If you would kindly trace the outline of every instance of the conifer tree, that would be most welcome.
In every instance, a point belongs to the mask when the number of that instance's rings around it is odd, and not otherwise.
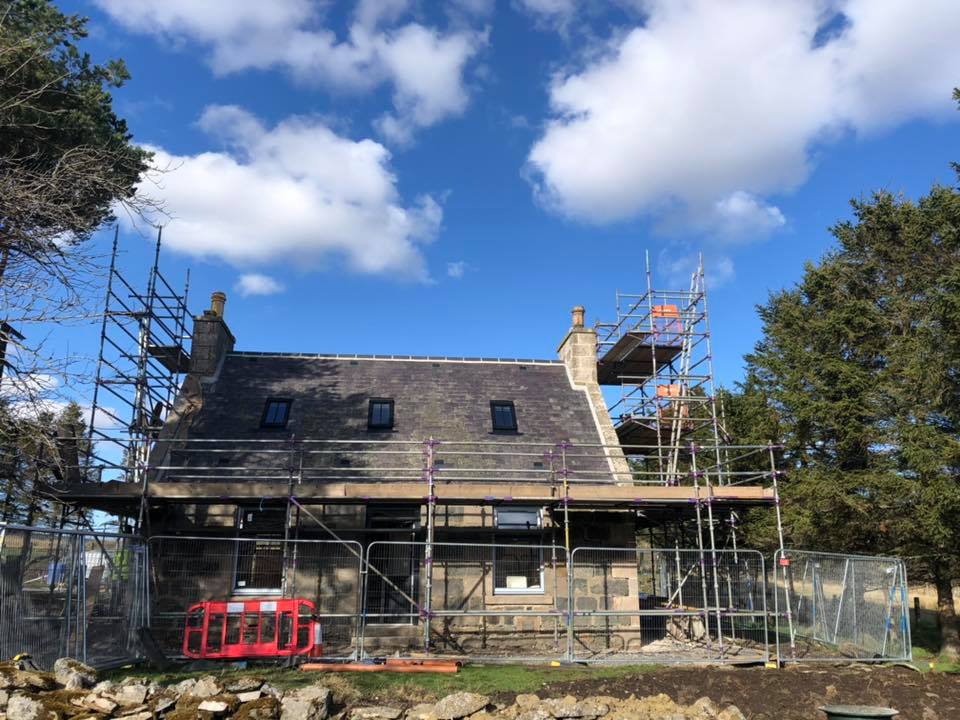
[[[815,265],[809,264],[796,288],[774,293],[760,310],[764,335],[747,359],[746,379],[727,403],[729,427],[739,441],[759,441],[763,433],[778,432],[784,445],[783,460],[789,477],[782,483],[785,530],[790,545],[828,550],[895,553],[908,558],[911,579],[936,585],[944,655],[960,656],[960,639],[951,588],[958,575],[960,548],[960,193],[953,187],[936,186],[916,202],[883,191],[852,203],[854,217],[831,228],[838,245]],[[771,543],[770,523],[754,517],[747,530],[753,543]]]

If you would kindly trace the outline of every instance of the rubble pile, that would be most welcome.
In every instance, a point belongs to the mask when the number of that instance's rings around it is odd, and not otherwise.
[[[487,696],[466,692],[453,693],[434,703],[422,703],[406,707],[365,704],[361,700],[343,708],[335,708],[331,690],[319,684],[281,692],[257,677],[218,678],[211,675],[166,686],[136,678],[99,681],[95,670],[75,660],[64,657],[56,662],[52,673],[23,669],[11,664],[0,664],[0,720],[105,720],[110,717],[131,720],[550,720],[747,720],[735,705],[719,708],[706,696],[687,706],[679,705],[665,695],[622,699],[601,696],[582,698],[543,699],[533,694],[519,694],[512,704],[495,703]]]

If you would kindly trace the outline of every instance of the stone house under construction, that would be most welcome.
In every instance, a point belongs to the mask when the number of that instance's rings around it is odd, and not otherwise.
[[[722,593],[715,573],[709,588],[702,563],[704,548],[723,546],[739,509],[775,502],[764,451],[755,470],[720,446],[709,359],[709,334],[698,329],[707,317],[692,294],[640,299],[611,326],[585,327],[583,308],[575,308],[554,360],[290,354],[238,350],[224,315],[225,296],[215,292],[210,308],[196,318],[179,398],[140,459],[138,480],[73,483],[61,493],[66,501],[138,520],[140,533],[150,542],[154,625],[167,621],[167,633],[154,630],[169,652],[177,651],[186,606],[205,600],[302,597],[314,602],[324,625],[325,653],[338,656],[431,650],[456,654],[544,655],[575,646],[587,652],[636,650],[668,637],[697,643],[710,633],[699,618]],[[584,563],[568,562],[575,547]],[[681,554],[699,552],[700,564]],[[567,613],[581,613],[573,628]],[[677,548],[675,557],[655,549]],[[746,601],[731,598],[725,609]]]

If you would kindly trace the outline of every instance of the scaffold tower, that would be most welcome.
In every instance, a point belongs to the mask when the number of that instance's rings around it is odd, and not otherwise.
[[[118,266],[118,229],[114,236],[100,335],[100,344],[88,435],[86,465],[91,468],[96,467],[96,481],[119,479],[143,486],[146,481],[150,445],[161,429],[176,399],[183,377],[189,366],[190,331],[187,324],[188,312],[189,270],[181,292],[177,290],[159,269],[163,228],[158,228],[153,260],[148,275],[145,291],[139,290],[125,276]],[[142,503],[136,527],[141,524],[144,514]]]
[[[608,409],[619,439],[627,455],[644,464],[661,484],[676,485],[688,474],[689,463],[684,461],[692,440],[701,445],[701,452],[720,452],[722,431],[717,409],[703,264],[701,259],[692,273],[687,290],[662,290],[654,288],[649,256],[646,261],[646,291],[640,294],[616,293],[616,323],[596,323],[598,342],[598,382],[617,389]],[[723,467],[724,459],[717,454],[716,467]],[[717,484],[724,484],[725,478],[720,474]]]

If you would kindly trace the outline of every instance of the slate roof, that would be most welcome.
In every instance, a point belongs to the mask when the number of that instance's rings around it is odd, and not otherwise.
[[[204,387],[202,408],[191,422],[189,438],[271,441],[266,443],[196,444],[190,447],[217,447],[219,454],[193,452],[179,456],[181,462],[197,467],[224,468],[199,471],[192,475],[246,475],[233,469],[244,464],[274,469],[280,478],[290,461],[282,442],[291,436],[303,442],[305,474],[330,479],[359,476],[418,480],[423,440],[432,437],[442,441],[436,452],[443,464],[442,474],[449,479],[466,478],[467,468],[478,468],[468,479],[484,480],[486,468],[507,470],[513,479],[526,481],[544,478],[551,462],[541,454],[565,439],[574,446],[567,466],[582,471],[584,479],[609,480],[609,468],[601,449],[582,446],[602,443],[585,393],[571,386],[564,365],[557,361],[429,358],[366,356],[317,356],[236,352],[228,354],[216,381]],[[367,428],[369,398],[393,398],[395,405],[394,429],[374,432]],[[259,427],[267,398],[290,398],[292,403],[288,426],[280,430]],[[490,400],[514,401],[518,426],[516,434],[492,431]],[[410,444],[354,445],[309,443],[322,440],[355,441],[417,441]],[[493,451],[499,455],[464,455],[460,453]],[[269,447],[274,453],[252,452]]]

